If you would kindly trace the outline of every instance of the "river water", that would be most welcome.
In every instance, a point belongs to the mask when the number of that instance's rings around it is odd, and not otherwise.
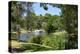
[[[41,36],[47,33],[43,32],[37,32],[39,31],[35,32],[25,33],[20,34],[19,38],[18,39],[22,41],[27,41],[33,36]]]

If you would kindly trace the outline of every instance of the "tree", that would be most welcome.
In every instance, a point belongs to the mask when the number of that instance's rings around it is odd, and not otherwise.
[[[32,24],[32,22],[33,22],[31,14],[33,11],[32,4],[34,3],[28,2],[26,3],[25,4],[27,8],[26,10],[25,10],[27,14],[26,17],[26,24],[27,30],[32,30],[32,26],[31,28]]]
[[[61,19],[61,24],[62,26],[60,27],[64,27],[62,28],[68,32],[68,36],[67,38],[68,42],[64,45],[66,45],[65,49],[71,49],[78,48],[78,34],[77,36],[78,30],[78,23],[77,25],[78,21],[77,23],[78,19],[78,6],[76,5],[66,5],[60,4],[62,5],[58,4],[48,4],[51,5],[54,7],[60,8],[61,10],[61,17],[60,21]],[[44,4],[40,5],[45,9],[45,8]],[[46,6],[47,6],[47,5],[46,4]]]
[[[17,26],[15,25],[20,25],[21,27],[23,20],[22,19],[22,15],[25,10],[24,9],[23,4],[24,2],[11,1],[11,21],[12,25],[11,23],[11,28],[14,28]],[[16,29],[12,29],[14,30]],[[14,25],[14,26],[13,27],[13,25]]]
[[[65,46],[69,49],[77,48],[78,47],[77,43],[78,45],[77,41],[78,43],[77,39],[79,38],[77,38],[78,34],[77,36],[78,30],[77,32],[78,25],[77,27],[78,14],[78,7],[75,5],[65,5],[63,6],[62,7],[62,15],[63,19],[62,20],[64,21],[65,29],[68,33],[69,34],[68,39],[68,43],[67,44],[69,45]]]

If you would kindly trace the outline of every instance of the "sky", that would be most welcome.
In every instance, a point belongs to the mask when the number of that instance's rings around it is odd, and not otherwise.
[[[44,7],[40,7],[40,3],[34,3],[33,6],[32,6],[34,11],[36,15],[41,15],[39,14],[46,15],[44,14],[48,13],[52,15],[60,15],[61,10],[59,9],[61,8],[53,7],[50,5],[46,5],[48,6],[48,10],[47,11],[42,8]]]

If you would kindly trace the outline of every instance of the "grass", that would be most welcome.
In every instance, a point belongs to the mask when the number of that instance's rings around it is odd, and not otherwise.
[[[20,43],[19,42],[15,40],[11,40],[11,47],[14,48],[20,48]]]
[[[32,43],[21,42],[15,41],[17,40],[12,40],[11,43],[11,47],[17,49],[19,49],[15,51],[21,50],[19,51],[24,52],[25,50],[25,52],[38,51],[51,50],[52,48],[51,47],[38,44]]]
[[[42,46],[35,44],[37,45],[31,44],[22,44],[21,50],[22,49],[23,49],[27,51],[28,50],[37,51],[41,51],[50,50],[54,48],[47,47],[40,45]]]
[[[46,36],[43,36],[42,40],[42,44],[45,45],[53,47],[54,50],[60,50],[65,49],[65,42],[67,42],[66,35],[67,37],[67,33],[64,31],[62,32],[58,32],[52,33]]]
[[[29,52],[36,51],[40,51],[53,50],[62,50],[60,49],[64,50],[65,48],[65,44],[66,38],[65,38],[67,35],[68,34],[64,31],[60,32],[58,32],[52,33],[48,35],[44,36],[42,36],[40,42],[42,43],[40,44],[39,44],[31,42],[19,42],[15,40],[12,40],[11,42],[12,48],[17,48],[21,49],[22,52]],[[35,40],[37,41],[36,38]]]

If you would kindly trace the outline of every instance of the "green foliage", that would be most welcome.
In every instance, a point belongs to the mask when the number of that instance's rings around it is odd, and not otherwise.
[[[69,35],[68,36],[68,43],[67,44],[69,45],[66,45],[66,49],[69,49],[78,48],[78,33],[77,35],[78,31],[78,21],[77,23],[78,19],[78,6],[76,5],[67,5],[61,4],[63,5],[53,4],[49,4],[53,6],[53,7],[57,7],[61,9],[61,19],[59,20],[61,20],[60,24],[61,22],[60,26],[61,24],[60,28],[61,26],[62,30],[66,30],[67,31]],[[44,4],[41,5],[44,7]],[[72,34],[74,35],[71,35]],[[74,37],[76,38],[73,38]],[[74,42],[74,40],[75,40],[75,41]],[[76,46],[75,47],[75,45],[76,45]]]
[[[25,51],[29,50],[36,51],[40,51],[51,50],[53,48],[48,48],[41,46],[30,44],[22,44],[21,49]]]
[[[42,41],[43,45],[47,45],[53,47],[53,49],[65,49],[65,42],[67,41],[65,37],[67,36],[67,33],[65,32],[56,32],[56,33],[48,35],[49,36],[44,36],[43,40]]]
[[[56,49],[61,49],[65,48],[62,46],[64,45],[63,40],[65,35],[64,34],[56,35],[58,34],[54,35],[56,34],[50,34],[57,31],[66,30],[66,31],[68,34],[68,39],[67,37],[68,43],[67,41],[66,46],[67,48],[65,49],[69,49],[72,48],[70,49],[74,48],[78,48],[78,33],[77,35],[78,31],[78,21],[77,23],[78,19],[78,6],[76,5],[59,5],[55,4],[55,6],[54,4],[40,3],[40,6],[44,8],[43,9],[47,11],[48,10],[48,6],[46,5],[52,5],[54,8],[54,6],[59,8],[61,9],[61,16],[52,15],[47,13],[43,16],[44,15],[37,16],[34,12],[32,7],[33,3],[27,2],[29,3],[23,2],[22,1],[19,5],[19,2],[15,1],[16,2],[11,2],[11,8],[10,6],[11,12],[10,16],[11,14],[11,29],[12,31],[16,31],[16,25],[19,24],[21,28],[33,31],[35,29],[45,29],[45,30],[49,35],[43,37],[41,36],[34,37],[30,39],[30,43],[31,42],[39,44],[44,44],[49,45],[55,48]],[[21,12],[25,12],[28,14],[24,17],[20,17],[22,16],[19,14],[24,14]],[[22,6],[26,6],[27,8],[27,10],[24,10],[25,7]],[[11,34],[11,36],[16,36],[13,34]]]
[[[77,23],[78,19],[78,6],[76,5],[64,5],[61,7],[62,11],[62,15],[63,19],[62,20],[64,24],[63,24],[65,29],[68,33],[69,34],[68,37],[68,44],[67,42],[68,46],[67,44],[66,47],[68,49],[78,48],[78,43],[77,38],[78,40],[78,33],[77,35],[78,31],[77,29],[78,27],[78,21]],[[71,35],[72,34],[74,35]]]
[[[57,50],[58,49],[65,49],[65,43],[67,43],[67,34],[64,30],[63,32],[58,32],[52,33],[48,35],[42,36],[38,36],[34,37],[29,40],[29,43],[34,43],[48,46],[52,47],[52,48]]]
[[[49,24],[48,24],[45,29],[46,30],[48,34],[54,31],[55,29],[53,25]]]
[[[16,40],[17,40],[17,34],[15,33],[11,33],[11,39]]]
[[[36,37],[32,37],[28,42],[32,43],[41,44],[42,36],[34,36]]]
[[[47,11],[48,10],[47,3],[40,3],[40,7],[42,7]]]
[[[56,31],[54,30],[58,30],[58,28],[59,28],[61,23],[60,22],[60,17],[55,15],[53,16],[49,14],[46,14],[45,17],[45,21],[46,25],[43,25],[43,26],[47,33],[51,33]]]
[[[45,5],[44,8],[45,10],[49,10],[48,9]]]

